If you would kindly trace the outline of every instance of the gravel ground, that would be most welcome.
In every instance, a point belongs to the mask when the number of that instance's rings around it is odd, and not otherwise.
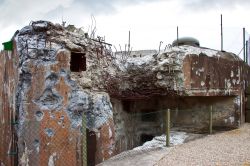
[[[250,166],[250,124],[245,124],[239,129],[238,129],[208,136],[203,138],[199,139],[171,148],[168,154],[163,157],[155,166],[165,166],[169,165],[174,166],[207,166],[211,165],[215,166]]]
[[[173,131],[171,133],[170,144],[171,142],[172,147],[169,148],[165,147],[165,139],[167,139],[163,136],[155,137],[153,141],[150,141],[146,143],[142,146],[138,147],[133,150],[126,151],[121,153],[102,163],[97,166],[152,166],[157,163],[160,159],[167,155],[170,152],[174,145],[183,143],[183,141],[185,142],[200,138],[205,136],[202,134],[196,134]]]

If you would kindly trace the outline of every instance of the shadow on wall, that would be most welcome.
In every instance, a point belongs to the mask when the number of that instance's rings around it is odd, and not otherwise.
[[[161,135],[165,133],[165,112],[167,108],[171,108],[171,127],[176,130],[203,133],[208,133],[209,129],[209,110],[213,104],[213,121],[214,129],[221,129],[234,128],[238,127],[239,114],[240,110],[235,101],[237,97],[180,97],[174,98],[165,97],[161,98],[153,98],[149,100],[120,101],[112,98],[112,102],[114,111],[114,117],[116,136],[116,149],[117,153],[127,150],[129,150],[142,144],[147,141],[152,140],[153,137]]]
[[[87,160],[88,166],[95,166],[95,161],[96,145],[97,141],[96,143],[96,136],[95,132],[91,131],[90,132],[87,128]]]

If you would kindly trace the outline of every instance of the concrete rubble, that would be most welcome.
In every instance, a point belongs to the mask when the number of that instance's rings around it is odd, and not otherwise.
[[[13,137],[16,141],[10,142],[11,133],[6,135],[6,139],[0,136],[0,144],[10,144],[18,148],[18,160],[21,165],[82,165],[82,115],[86,113],[87,119],[88,139],[92,142],[89,148],[93,163],[97,164],[123,151],[132,149],[142,144],[142,140],[147,137],[161,135],[164,130],[164,110],[170,108],[173,114],[172,125],[183,129],[187,127],[203,131],[207,126],[207,111],[212,104],[214,111],[214,125],[219,126],[236,128],[244,122],[245,92],[249,84],[249,66],[234,54],[200,47],[186,46],[173,47],[163,51],[134,51],[128,54],[123,52],[117,53],[112,52],[109,44],[99,38],[95,39],[91,38],[80,29],[73,27],[66,28],[60,25],[45,21],[36,21],[20,30],[14,37],[14,51],[6,53],[1,52],[0,60],[9,62],[0,64],[1,71],[0,78],[3,93],[0,97],[0,114],[1,124],[15,120],[19,122],[15,129],[0,126],[6,132],[10,130],[17,134]],[[86,70],[76,65],[79,60],[73,61],[74,55],[84,57]],[[159,112],[154,117],[158,120],[150,119],[142,120],[145,112]],[[7,147],[0,146],[0,162],[8,164],[9,162],[1,152],[6,151]],[[6,111],[6,105],[13,115],[10,119],[2,113]],[[79,67],[80,71],[73,71],[73,67]],[[9,72],[9,79],[4,71]],[[6,102],[6,94],[10,100]]]

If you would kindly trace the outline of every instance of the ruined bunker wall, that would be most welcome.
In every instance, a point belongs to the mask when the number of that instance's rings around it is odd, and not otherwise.
[[[130,135],[136,135],[137,139],[135,144],[139,142],[141,135],[152,135],[156,136],[165,133],[165,111],[169,108],[171,111],[171,123],[172,127],[178,127],[183,130],[191,128],[191,131],[203,132],[207,132],[209,124],[209,111],[212,105],[213,109],[213,126],[216,128],[235,128],[239,127],[240,123],[240,96],[208,96],[204,97],[200,96],[187,97],[167,96],[163,97],[153,97],[149,99],[145,100],[136,100],[125,103],[128,106],[125,106],[126,110],[133,119],[130,119],[129,124],[134,123],[133,130]],[[124,109],[124,101],[123,103],[123,107]],[[147,117],[151,117],[151,119]]]
[[[77,165],[81,164],[81,123],[73,118],[74,112],[74,107],[77,107],[80,101],[84,102],[82,108],[85,109],[88,98],[86,94],[80,91],[69,78],[68,70],[69,66],[69,52],[65,50],[58,50],[42,48],[36,50],[32,49],[28,49],[28,55],[25,48],[24,51],[20,50],[20,62],[19,66],[20,74],[17,96],[17,108],[19,113],[18,140],[19,163],[25,165],[25,164],[34,165],[46,165],[50,164],[61,165]],[[48,57],[48,60],[43,60],[43,57]],[[76,101],[76,96],[80,98]],[[30,56],[35,58],[27,58]]]
[[[123,101],[115,99],[112,99],[113,112],[115,128],[115,140],[116,154],[117,154],[123,151],[129,150],[141,145],[145,142],[147,138],[163,134],[163,122],[161,118],[163,116],[161,112],[158,112],[157,107],[157,101],[142,101],[138,102],[125,100]],[[150,119],[151,116],[155,118]]]
[[[165,96],[172,94],[183,96],[233,96],[240,95],[241,91],[245,89],[245,87],[249,85],[250,77],[250,67],[236,55],[232,53],[218,51],[206,48],[187,46],[181,46],[179,47],[174,47],[163,52],[149,54],[141,57],[128,57],[125,61],[117,60],[119,68],[116,73],[115,77],[111,77],[108,82],[114,88],[107,89],[110,95],[115,98],[132,99],[142,99],[147,97],[160,95]]]
[[[137,146],[139,146],[151,136],[161,135],[165,133],[165,111],[169,108],[171,111],[171,126],[173,130],[179,130],[191,132],[203,132],[207,133],[209,128],[209,111],[212,105],[213,107],[213,125],[214,129],[218,129],[225,130],[231,128],[236,128],[239,126],[240,114],[240,98],[236,96],[232,97],[218,97],[215,96],[211,97],[171,97],[153,98],[146,100],[120,101],[122,100],[112,99],[114,121],[115,127],[115,131],[116,153],[119,153],[123,151],[132,149]]]
[[[114,120],[115,132],[115,153],[118,154],[124,151],[132,149],[135,145],[134,144],[136,138],[134,138],[135,131],[134,131],[135,121],[134,117],[132,117],[129,113],[124,110],[124,106],[122,102],[122,101],[115,99],[112,98],[111,103],[112,101],[113,111]]]
[[[245,123],[245,103],[246,99],[245,95],[247,87],[249,87],[250,81],[250,67],[244,62],[240,58],[233,54],[225,52],[219,52],[214,56],[206,56],[205,54],[201,53],[197,55],[193,54],[188,54],[184,59],[182,69],[183,67],[184,79],[185,91],[184,95],[193,96],[238,96],[238,105],[240,113],[240,124]]]
[[[208,56],[205,54],[201,53],[198,55],[192,54],[188,55],[184,58],[183,63],[182,69],[184,74],[185,93],[190,96],[227,96],[240,95],[241,91],[245,91],[245,88],[249,85],[250,81],[250,67],[235,55],[225,52],[220,52],[215,56]]]
[[[87,127],[89,131],[94,131],[96,135],[96,143],[93,155],[96,161],[92,161],[96,164],[113,156],[113,149],[112,143],[114,136],[112,113],[112,107],[107,93],[98,91],[94,91],[79,84],[78,80],[72,79],[70,62],[74,52],[83,53],[87,57],[93,55],[87,53],[93,49],[88,47],[87,41],[78,35],[64,30],[61,26],[43,21],[39,21],[21,29],[15,39],[17,43],[17,50],[19,58],[18,70],[19,77],[16,98],[16,106],[18,113],[19,124],[17,129],[18,135],[18,150],[19,164],[28,165],[82,165],[82,117],[83,113],[87,115]],[[87,58],[87,64],[92,61]]]
[[[178,107],[171,109],[171,125],[177,129],[187,131],[204,132],[208,132],[209,126],[209,112],[212,105],[213,111],[213,129],[219,129],[224,130],[232,128],[238,128],[240,121],[240,110],[239,103],[240,97],[217,97],[182,97],[178,99]],[[167,103],[162,102],[163,105],[167,105]]]
[[[0,139],[0,165],[10,166],[16,164],[17,155],[16,142],[16,138],[15,127],[17,122],[16,119],[15,95],[17,84],[18,74],[17,76],[18,71],[17,70],[18,58],[15,51],[2,51],[0,54],[0,132],[1,130]]]
[[[84,112],[87,116],[87,128],[91,131],[95,131],[96,136],[96,145],[91,145],[97,147],[94,152],[95,160],[96,164],[101,162],[109,158],[113,155],[113,148],[112,143],[114,134],[112,121],[112,107],[110,103],[108,94],[104,93],[92,93],[89,91],[81,89],[76,83],[70,79],[69,68],[70,53],[66,50],[58,50],[55,57],[56,64],[46,65],[32,65],[36,62],[29,60],[28,65],[25,76],[21,75],[20,80],[28,80],[28,82],[20,81],[18,94],[19,112],[19,116],[20,122],[18,131],[19,133],[19,163],[24,163],[45,165],[51,162],[59,165],[63,164],[70,165],[81,165],[82,159],[82,136],[81,138],[82,116]],[[62,160],[67,158],[67,161]]]

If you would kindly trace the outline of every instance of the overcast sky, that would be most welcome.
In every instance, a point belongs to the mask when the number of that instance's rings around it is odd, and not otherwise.
[[[91,14],[95,17],[97,30],[96,34],[100,36],[105,36],[106,41],[118,47],[120,43],[123,48],[128,39],[128,31],[131,30],[131,44],[134,50],[143,49],[158,49],[160,41],[163,41],[163,45],[171,43],[176,37],[176,27],[179,26],[179,37],[190,36],[197,38],[200,42],[202,46],[208,47],[216,49],[220,49],[220,14],[223,14],[224,34],[224,49],[238,54],[242,47],[242,28],[246,27],[247,32],[250,32],[250,0],[44,0],[40,1],[32,0],[0,0],[0,42],[8,41],[17,29],[19,29],[28,24],[33,20],[47,20],[58,23],[62,23],[62,17],[66,22],[66,24],[73,24],[79,27],[84,27],[85,31],[90,31],[92,23]]]

